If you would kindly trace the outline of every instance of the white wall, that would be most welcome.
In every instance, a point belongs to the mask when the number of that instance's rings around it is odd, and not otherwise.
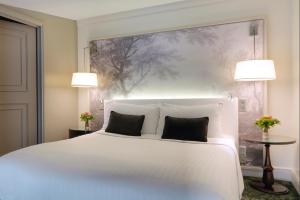
[[[203,0],[197,1],[188,1],[152,8],[87,19],[78,21],[78,56],[79,70],[84,70],[83,65],[83,48],[87,46],[90,40],[104,38],[160,31],[170,29],[175,29],[185,27],[212,24],[224,22],[237,21],[259,17],[264,17],[267,22],[267,50],[268,58],[275,61],[277,73],[277,80],[269,82],[268,99],[268,104],[269,114],[273,115],[281,120],[282,125],[274,128],[273,133],[290,136],[299,139],[299,76],[299,51],[298,47],[299,41],[299,4],[298,0],[212,0],[210,4]],[[299,168],[299,140],[296,145],[284,146],[272,146],[272,160],[275,167],[286,169],[295,174]],[[79,92],[79,112],[89,110],[87,90]],[[298,180],[298,175],[293,177]]]
[[[23,9],[0,5],[0,13],[7,13],[9,17],[17,18],[26,21],[32,21],[36,22],[43,27],[44,59],[44,120],[45,130],[44,134],[46,142],[54,141],[68,138],[68,128],[77,127],[78,112],[77,93],[77,89],[72,88],[70,84],[72,74],[77,68],[77,30],[75,21]]]

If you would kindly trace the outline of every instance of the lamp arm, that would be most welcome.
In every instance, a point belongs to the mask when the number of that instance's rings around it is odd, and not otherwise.
[[[86,65],[86,49],[90,49],[90,47],[84,47],[83,49],[84,53],[83,51],[84,55],[84,63],[83,63],[84,65],[83,69],[84,67],[84,71],[86,71],[86,72],[90,70],[87,70]]]

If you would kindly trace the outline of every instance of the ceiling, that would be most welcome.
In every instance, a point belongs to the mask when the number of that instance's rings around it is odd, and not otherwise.
[[[27,9],[44,13],[62,17],[77,20],[91,17],[111,14],[126,11],[161,5],[180,1],[184,0],[0,0],[0,3],[11,6]]]

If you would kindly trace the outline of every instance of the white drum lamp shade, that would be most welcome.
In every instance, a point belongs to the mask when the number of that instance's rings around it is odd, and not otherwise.
[[[98,86],[97,75],[96,73],[73,73],[72,80],[72,84],[71,82],[72,87],[96,87]]]
[[[245,61],[237,62],[236,67],[234,79],[237,81],[257,81],[272,80],[276,79],[276,75],[274,63],[272,60],[249,60]]]

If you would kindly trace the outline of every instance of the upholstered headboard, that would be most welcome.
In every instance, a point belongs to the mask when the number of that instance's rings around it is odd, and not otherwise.
[[[141,105],[154,104],[162,104],[164,103],[169,104],[173,104],[190,106],[197,105],[214,104],[218,104],[222,107],[221,111],[222,135],[225,138],[231,138],[235,140],[235,143],[238,148],[239,135],[238,134],[238,99],[236,98],[229,99],[229,98],[202,98],[200,99],[124,99],[108,100],[104,101],[104,106],[112,101],[121,103]]]

